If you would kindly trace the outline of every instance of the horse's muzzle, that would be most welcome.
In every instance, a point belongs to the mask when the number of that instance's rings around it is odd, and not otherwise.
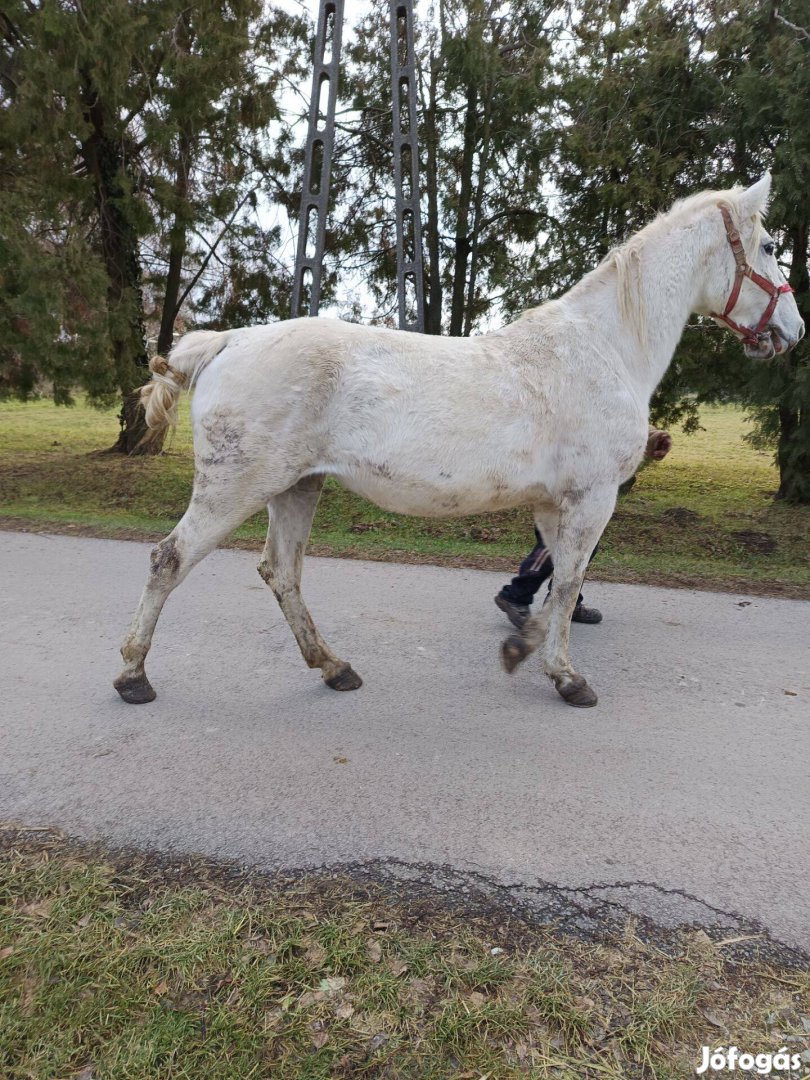
[[[758,342],[756,346],[747,343],[743,346],[745,355],[750,359],[767,360],[790,351],[795,347],[804,335],[805,329],[803,323],[796,339],[785,339],[775,327],[769,326],[767,332],[758,336]]]

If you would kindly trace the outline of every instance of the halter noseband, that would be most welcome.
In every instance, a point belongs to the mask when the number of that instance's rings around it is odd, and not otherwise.
[[[723,217],[725,227],[736,265],[736,273],[731,293],[723,313],[710,313],[712,317],[722,321],[748,345],[757,346],[773,314],[781,294],[794,291],[788,283],[777,286],[754,270],[747,262],[744,249],[739,232],[734,225],[729,209],[721,203],[718,206]],[[744,276],[748,278],[766,292],[771,300],[755,328],[743,327],[729,317],[738,300]]]

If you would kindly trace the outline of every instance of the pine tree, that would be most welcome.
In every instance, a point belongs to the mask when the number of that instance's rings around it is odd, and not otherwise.
[[[113,450],[139,453],[144,421],[132,391],[147,378],[142,264],[148,260],[148,285],[162,310],[158,344],[167,350],[180,303],[206,271],[225,236],[234,248],[241,236],[255,236],[261,227],[238,218],[242,211],[255,211],[257,190],[289,172],[283,132],[275,150],[266,129],[278,119],[275,97],[281,81],[300,68],[305,27],[302,19],[265,9],[259,0],[235,0],[225,8],[209,0],[189,8],[174,0],[102,0],[88,14],[80,0],[57,4],[17,0],[2,15],[3,51],[0,55],[3,119],[0,147],[7,196],[0,209],[0,268],[5,295],[0,310],[0,391],[26,396],[44,379],[51,383],[56,400],[68,401],[71,387],[81,387],[96,401],[122,400],[121,432]]]
[[[778,240],[778,254],[806,323],[810,318],[810,279],[807,272],[810,255],[810,192],[806,181],[810,167],[810,23],[810,0],[792,0],[783,4],[730,4],[722,6],[713,44],[723,49],[729,87],[724,118],[731,160],[739,181],[748,182],[768,167],[774,170],[774,196],[768,217],[768,229]],[[753,440],[760,448],[774,448],[780,476],[778,497],[793,502],[810,503],[810,362],[806,341],[786,357],[764,364],[749,362],[738,377],[737,397],[750,407],[757,422]]]

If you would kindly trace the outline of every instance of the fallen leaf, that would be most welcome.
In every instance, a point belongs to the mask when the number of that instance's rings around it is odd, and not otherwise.
[[[307,1008],[311,1005],[317,1002],[322,1001],[326,998],[326,994],[320,991],[307,991],[301,994],[296,1003],[298,1008]]]
[[[264,1015],[265,1030],[276,1025],[283,1017],[283,1012],[280,1008],[270,1011],[266,1011]]]
[[[322,1048],[328,1041],[328,1035],[326,1031],[318,1031],[313,1033],[312,1038],[312,1043],[315,1048],[318,1049]]]
[[[87,913],[78,920],[76,926],[79,927],[87,927],[91,921],[92,917],[91,913]]]
[[[48,918],[54,902],[53,899],[44,899],[42,900],[33,902],[22,906],[20,910],[22,914],[36,918]]]
[[[372,963],[380,963],[382,956],[382,947],[378,941],[370,940],[366,945],[366,954]]]
[[[304,958],[308,963],[314,966],[319,967],[323,965],[326,959],[326,950],[318,944],[313,944],[306,951]]]
[[[707,1021],[714,1026],[725,1030],[727,1026],[723,1020],[717,1016],[717,1014],[709,1010],[703,1010],[702,1014]]]
[[[692,940],[697,944],[704,946],[708,945],[713,947],[713,941],[705,931],[701,929],[695,930],[692,935]]]
[[[14,951],[14,946],[6,946],[0,950],[0,960],[4,959],[11,955]]]
[[[343,990],[347,981],[342,977],[328,977],[321,980],[319,986],[320,991],[327,996],[333,996]]]
[[[784,691],[783,689],[783,694],[789,696],[798,696],[797,692],[792,691],[785,689]]]
[[[276,955],[272,950],[272,942],[266,938],[251,938],[246,941],[247,947],[262,956],[266,957],[271,963],[276,961]]]
[[[406,962],[400,959],[392,961],[389,967],[390,972],[396,977],[401,975],[408,970],[408,966]]]
[[[161,996],[165,995],[168,991],[168,984],[164,981],[162,981],[154,988],[153,993],[157,996]]]
[[[349,1019],[355,1012],[354,1006],[348,1002],[343,1002],[337,1007],[335,1015],[341,1019]]]
[[[468,1001],[476,1007],[482,1006],[486,1000],[485,996],[479,992],[475,991],[468,994]]]

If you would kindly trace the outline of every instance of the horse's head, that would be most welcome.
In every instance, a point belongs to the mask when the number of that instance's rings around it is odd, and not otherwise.
[[[774,242],[761,223],[766,209],[771,185],[771,174],[767,173],[747,190],[736,189],[718,201],[713,220],[717,241],[713,247],[706,299],[706,313],[729,328],[743,344],[746,355],[752,358],[767,359],[792,349],[804,335],[805,327],[789,286],[785,281],[776,260]]]

